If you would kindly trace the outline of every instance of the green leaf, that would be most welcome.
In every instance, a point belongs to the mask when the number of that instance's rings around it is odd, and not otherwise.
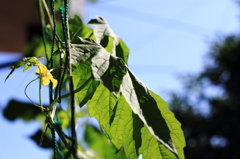
[[[110,127],[110,123],[111,117],[113,114],[113,110],[116,103],[116,99],[101,83],[96,90],[91,100],[89,101],[87,106],[89,115],[96,118],[99,122],[104,131],[109,131]]]
[[[29,61],[27,62],[33,65],[37,63],[40,58],[44,58],[42,56],[40,57],[32,57],[26,61]]]
[[[76,15],[75,15],[73,19],[69,19],[69,30],[72,43],[73,42],[74,42],[79,39],[77,38],[80,37],[88,38],[93,36],[93,30],[85,25],[80,18]]]
[[[92,79],[91,71],[90,67],[90,63],[86,62],[87,63],[82,63],[74,65],[73,66],[73,78],[74,90],[78,89],[79,88],[85,84],[86,84],[79,92],[75,93],[75,95],[78,105],[81,107],[88,102],[89,99],[91,99],[94,93],[94,92],[99,84],[99,82]]]
[[[58,120],[61,124],[61,128],[64,129],[68,127],[70,122],[70,119],[67,112],[63,110],[61,110],[57,112],[57,118]]]
[[[97,81],[103,82],[101,79],[101,76],[104,76],[105,81],[104,81],[104,85],[106,85],[109,90],[116,96],[118,96],[122,79],[121,77],[126,74],[127,68],[126,70],[125,64],[121,58],[117,58],[117,57],[113,55],[109,56],[111,55],[101,46],[91,39],[78,38],[80,39],[80,44],[72,44],[71,53],[72,54],[71,61],[72,64],[77,64],[77,63],[81,64],[85,63],[91,64],[90,68],[86,69],[85,67],[85,71],[91,71],[91,73]],[[110,64],[112,68],[108,70],[109,64],[109,60],[111,60]],[[76,67],[80,69],[82,68],[80,67]],[[81,71],[76,71],[77,73]],[[99,72],[97,71],[100,70]]]
[[[73,45],[79,49],[74,54],[74,58],[70,60],[74,63],[82,63],[91,62],[92,75],[94,79],[101,82],[110,92],[106,91],[102,86],[98,88],[93,97],[88,104],[90,116],[94,116],[99,122],[101,126],[118,150],[123,144],[128,158],[134,158],[141,153],[147,158],[153,154],[153,153],[164,158],[169,158],[166,156],[184,158],[183,151],[185,144],[184,138],[180,123],[175,119],[173,114],[167,109],[167,105],[161,98],[150,91],[129,69],[122,59],[109,53],[97,43],[90,39],[86,39],[80,38],[80,44]],[[132,113],[135,115],[127,115],[130,119],[120,121],[121,111],[127,105],[130,109],[127,111]],[[117,104],[109,104],[109,98],[113,94],[117,100]],[[155,148],[150,153],[150,151],[144,147],[145,144]],[[125,136],[122,132],[124,132],[123,129],[128,130],[129,136]],[[112,125],[113,121],[118,122]],[[142,130],[140,129],[147,129],[148,130]],[[130,123],[130,126],[126,125]]]
[[[170,134],[171,132],[169,127],[167,124],[167,119],[163,118],[163,114],[157,106],[163,107],[167,104],[161,103],[157,103],[157,101],[151,96],[150,92],[146,86],[139,81],[129,69],[122,62],[118,62],[122,59],[117,58],[110,54],[102,51],[92,58],[92,69],[95,80],[100,80],[98,81],[102,82],[115,96],[117,91],[121,91],[122,94],[134,113],[138,115],[141,120],[147,127],[150,133],[162,144],[168,149],[177,155],[178,153],[171,138]],[[121,72],[116,76],[120,79],[122,79],[121,85],[116,85],[119,87],[114,87],[114,85],[111,85],[111,80],[114,80],[113,76],[105,76],[113,67],[118,68],[115,72]],[[181,131],[179,124],[176,128]],[[125,72],[127,68],[127,74]],[[118,88],[119,90],[114,89]],[[175,118],[174,120],[178,121]],[[171,118],[171,122],[173,121]]]
[[[37,63],[39,58],[33,57],[32,57],[28,59],[27,58],[26,63],[24,67],[23,71],[25,71],[29,69],[35,64]]]
[[[137,158],[138,155],[137,150],[140,146],[140,144],[136,145],[139,140],[140,134],[133,126],[134,122],[133,121],[132,116],[134,116],[138,118],[135,114],[133,114],[130,108],[124,99],[122,95],[118,101],[113,94],[105,87],[101,84],[100,84],[95,93],[92,99],[88,102],[87,106],[89,114],[91,117],[95,117],[99,122],[100,126],[106,134],[118,151],[124,146],[124,151],[125,151],[128,158]],[[136,142],[134,141],[137,140]]]
[[[24,67],[23,71],[25,71],[31,68],[32,66],[33,65],[29,62],[25,64]]]
[[[100,51],[98,50],[100,50],[104,49],[93,40],[89,38],[84,38],[78,37],[78,39],[79,39],[77,44],[71,44],[71,59],[70,59],[72,64],[85,63],[87,61],[88,61]]]
[[[143,143],[139,151],[142,154],[142,158],[145,159],[149,159],[153,158],[158,159],[178,159],[178,157],[163,145],[158,142],[154,136],[152,136],[148,130],[148,129],[145,124],[142,130],[141,129],[142,139],[142,143]],[[181,158],[180,156],[179,158]],[[157,154],[159,155],[156,155]],[[184,159],[184,156],[183,157]]]
[[[142,128],[143,124],[137,115],[132,112],[131,109],[126,101],[122,95],[120,95],[120,96],[114,110],[115,110],[114,114],[112,117],[113,121],[111,124],[110,132],[111,140],[115,145],[118,145],[117,149],[118,149],[123,146],[124,146],[124,151],[128,158],[133,159],[138,158],[139,154],[138,150],[141,146],[141,136],[140,129]]]
[[[129,50],[128,48],[122,40],[122,39],[117,36],[112,30],[105,19],[104,18],[100,16],[96,16],[96,19],[93,19],[88,22],[89,25],[91,25],[95,26],[94,30],[94,34],[96,38],[96,42],[102,46],[103,47],[104,47],[107,52],[111,53],[116,56],[122,58],[127,65],[128,62]]]
[[[102,132],[100,131],[95,127],[91,125],[87,125],[85,129],[84,136],[85,140],[86,140],[90,148],[95,151],[95,156],[91,158],[96,158],[100,159],[104,158],[109,159],[126,159],[126,157],[122,150],[121,152],[115,153],[115,149],[107,140]]]
[[[170,132],[171,139],[172,139],[175,146],[177,150],[179,158],[184,158],[183,146],[184,148],[186,145],[184,136],[183,131],[179,128],[181,127],[181,123],[175,118],[173,113],[170,111],[169,111],[167,103],[159,96],[154,93],[151,90],[150,93],[157,103],[158,105],[158,107],[162,114],[164,119],[165,119],[169,128],[171,133]]]
[[[40,59],[44,57],[23,57],[22,59],[17,62],[10,68],[11,70],[7,77],[6,77],[5,81],[7,80],[14,71],[15,69],[20,67],[25,64],[23,71],[25,71],[31,68],[33,64],[34,65],[37,61],[38,63],[39,58]]]

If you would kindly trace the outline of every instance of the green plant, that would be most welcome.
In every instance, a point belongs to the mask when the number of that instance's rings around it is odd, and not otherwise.
[[[184,135],[181,129],[181,125],[175,118],[173,113],[167,109],[167,104],[159,96],[149,90],[130,70],[127,65],[129,50],[123,41],[117,36],[112,31],[105,20],[99,16],[87,23],[94,26],[94,29],[87,27],[77,15],[68,21],[68,2],[54,1],[45,2],[45,0],[39,0],[39,7],[43,29],[43,42],[35,41],[28,47],[26,52],[33,57],[24,58],[11,67],[12,70],[6,79],[13,73],[15,69],[24,65],[24,71],[36,66],[36,73],[40,75],[34,80],[29,83],[39,79],[39,105],[32,102],[36,107],[31,107],[23,109],[34,113],[35,115],[26,119],[28,120],[36,119],[45,121],[44,134],[31,137],[35,140],[39,140],[41,145],[49,135],[46,130],[50,127],[53,140],[54,158],[111,158],[113,154],[103,153],[105,149],[100,149],[100,145],[109,145],[95,128],[87,124],[85,134],[85,140],[89,144],[85,146],[78,141],[75,127],[77,118],[83,119],[83,111],[77,107],[81,108],[86,104],[88,114],[98,120],[101,129],[119,154],[119,158],[124,158],[123,151],[127,158],[133,159],[138,158],[141,153],[144,158],[172,158],[184,158],[183,148],[185,145]],[[49,106],[42,106],[41,89],[42,85],[49,85]],[[5,111],[6,117],[13,118],[10,110],[15,108],[11,102]],[[56,22],[55,7],[58,7],[62,22]],[[42,55],[45,51],[46,64],[40,64],[38,55]],[[87,153],[89,148],[93,149],[96,153]],[[19,117],[25,118],[26,113],[16,115]],[[56,131],[61,140],[56,140]],[[66,135],[70,130],[70,134]]]

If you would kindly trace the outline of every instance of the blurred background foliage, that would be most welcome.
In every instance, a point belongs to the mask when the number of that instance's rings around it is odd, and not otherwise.
[[[187,159],[214,159],[212,158],[225,159],[227,158],[236,159],[240,158],[240,139],[239,135],[240,131],[240,73],[240,40],[239,35],[234,35],[219,39],[213,44],[205,59],[205,66],[201,73],[182,76],[182,82],[184,89],[180,92],[171,92],[170,95],[171,99],[169,103],[170,107],[174,112],[176,117],[182,124],[186,139],[187,145],[185,149],[185,155]],[[210,108],[210,113],[201,113],[198,109],[203,106]]]

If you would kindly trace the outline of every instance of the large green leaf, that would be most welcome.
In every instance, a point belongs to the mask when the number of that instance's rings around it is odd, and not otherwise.
[[[126,101],[122,95],[119,96],[118,102],[115,108],[116,112],[114,113],[113,120],[111,127],[110,133],[112,137],[112,142],[118,143],[120,145],[124,146],[124,150],[128,158],[133,159],[138,158],[139,154],[139,149],[141,146],[142,141],[141,138],[141,133],[140,131],[143,125],[143,124],[137,115],[133,113],[131,109]]]
[[[81,107],[88,102],[89,99],[91,99],[96,89],[99,84],[99,82],[95,80],[93,80],[91,70],[91,62],[86,60],[90,59],[88,58],[90,57],[85,57],[83,56],[88,54],[81,54],[85,62],[79,61],[79,64],[76,60],[77,56],[80,52],[88,52],[88,50],[83,50],[80,46],[72,45],[71,51],[72,55],[72,59],[71,60],[74,65],[73,66],[73,70],[72,74],[73,78],[74,90],[75,90],[83,86],[85,86],[79,92],[75,93],[75,96],[79,106]]]
[[[105,87],[101,83],[95,93],[93,97],[88,104],[88,111],[90,116],[94,117],[98,120],[103,131],[107,133],[107,136],[111,141],[118,151],[124,146],[124,150],[128,158],[133,158],[131,159],[137,158],[138,154],[138,149],[141,145],[141,136],[140,129],[137,129],[137,124],[142,125],[142,123],[136,115],[132,113],[131,109],[126,102],[123,96],[118,99]]]
[[[183,151],[185,144],[184,138],[180,123],[175,119],[173,114],[167,109],[167,104],[158,96],[150,92],[148,88],[132,73],[122,59],[109,53],[102,47],[91,39],[80,38],[80,43],[72,46],[79,49],[73,53],[72,63],[87,63],[90,61],[91,65],[92,75],[95,80],[101,82],[105,87],[98,87],[93,97],[88,104],[89,112],[90,116],[97,118],[101,126],[117,149],[119,149],[124,146],[126,154],[129,158],[136,158],[139,154],[143,154],[144,158],[151,158],[152,153],[160,157],[158,158],[184,158]],[[116,97],[117,103],[112,104],[109,100],[113,94]],[[124,114],[129,114],[122,116],[123,110],[124,109]],[[153,147],[153,149],[149,149],[148,147]],[[110,92],[106,91],[107,87]]]
[[[99,86],[95,92],[94,95],[88,104],[88,112],[90,116],[93,116],[100,122],[101,126],[104,130],[105,131],[109,131],[110,127],[111,116],[113,115],[113,110],[116,103],[116,99],[103,85],[99,85]]]
[[[183,131],[179,128],[181,127],[181,123],[175,118],[173,113],[172,112],[168,110],[168,106],[167,104],[162,98],[151,91],[150,92],[150,93],[154,99],[157,103],[158,107],[161,112],[163,116],[166,121],[171,133],[170,134],[172,140],[176,147],[179,157],[180,158],[184,158],[183,146],[184,148],[186,145],[184,136]]]
[[[91,25],[95,26],[94,31],[93,31],[96,38],[96,42],[102,46],[103,47],[104,47],[107,52],[111,53],[116,56],[122,58],[127,65],[128,62],[129,50],[128,48],[122,40],[122,39],[117,36],[112,30],[109,26],[107,22],[103,17],[97,16],[96,15],[96,19],[93,19],[88,22],[89,25]]]
[[[69,30],[71,38],[71,41],[74,42],[79,39],[78,38],[78,37],[82,37],[86,38],[94,36],[93,35],[93,30],[85,25],[80,18],[76,15],[75,15],[73,19],[69,19]]]
[[[115,153],[116,150],[115,149],[107,140],[103,133],[100,131],[95,127],[91,125],[86,125],[84,136],[84,138],[87,142],[89,147],[95,151],[95,154],[94,158],[97,159],[103,159],[101,158],[110,159],[125,159],[126,157],[122,150],[118,153]]]
[[[125,65],[123,61],[119,58],[113,55],[111,56],[110,55],[103,47],[91,39],[78,38],[80,39],[80,44],[72,44],[71,55],[72,53],[71,63],[74,64],[85,64],[90,62],[91,66],[89,64],[89,68],[86,68],[82,71],[86,71],[89,73],[90,69],[94,79],[98,81],[104,82],[104,85],[107,85],[107,88],[116,96],[118,96],[120,88],[119,88],[122,81],[120,77],[126,73],[126,69],[120,69],[120,64],[121,64]],[[83,74],[79,71],[75,71],[78,69],[81,69],[81,67],[75,67],[74,70],[78,76],[82,76],[79,74]],[[117,58],[111,58],[111,70],[105,71],[108,69],[109,65],[109,59],[110,57],[115,57]],[[101,76],[105,76],[104,81],[101,80]],[[102,73],[101,70],[105,70]],[[112,76],[109,78],[107,77]],[[101,52],[101,54],[98,53]],[[94,61],[93,63],[91,62]]]

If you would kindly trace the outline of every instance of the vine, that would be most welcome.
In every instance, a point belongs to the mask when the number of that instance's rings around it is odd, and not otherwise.
[[[172,112],[168,110],[167,105],[160,97],[149,90],[130,70],[127,64],[128,62],[129,50],[123,40],[114,34],[104,18],[98,16],[90,21],[87,25],[94,25],[94,29],[87,27],[77,15],[72,19],[68,19],[68,1],[39,0],[39,15],[42,27],[42,43],[39,44],[43,48],[46,59],[46,65],[40,62],[41,57],[25,57],[13,65],[9,74],[6,79],[19,67],[24,66],[24,72],[35,66],[38,77],[30,82],[25,89],[25,94],[32,104],[41,109],[37,114],[45,117],[43,132],[39,140],[40,144],[44,142],[44,136],[48,135],[47,130],[50,127],[52,138],[53,158],[113,158],[119,156],[132,159],[137,158],[141,155],[145,158],[173,158],[184,158],[183,148],[185,144],[183,133],[181,129],[181,125],[175,118]],[[76,124],[76,119],[80,117],[83,121],[83,112],[98,120],[100,127],[95,129],[87,121],[85,124],[84,141],[80,141],[77,137]],[[33,103],[27,94],[27,87],[39,78],[39,105]],[[49,85],[49,106],[42,106],[42,85]],[[101,151],[101,146],[96,146],[96,143],[101,141],[104,148],[114,150],[110,155]],[[57,13],[60,17],[61,21],[57,21]],[[87,113],[83,111],[86,104],[87,109]],[[37,47],[30,51],[36,52]],[[89,154],[88,149],[94,150]],[[111,146],[105,137],[111,142]],[[104,133],[103,137],[98,136]],[[58,11],[54,10],[58,6]],[[88,143],[84,146],[83,142]]]

